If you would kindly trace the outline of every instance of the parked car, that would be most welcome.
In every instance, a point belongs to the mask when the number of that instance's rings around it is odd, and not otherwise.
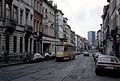
[[[113,71],[118,72],[119,71],[120,73],[120,62],[118,58],[114,56],[104,55],[102,56],[100,56],[98,60],[98,62],[97,60],[95,67],[96,65],[95,72],[98,76],[101,72],[106,72],[109,71],[107,72],[111,71],[115,72]]]
[[[26,63],[33,62],[43,61],[44,59],[44,58],[41,54],[37,53],[31,53],[33,54],[29,54],[25,55],[24,59],[22,60]]]
[[[46,52],[47,53],[44,53],[45,60],[50,60],[51,59],[51,55],[50,54]]]
[[[44,55],[46,61],[47,60],[54,59],[55,57],[55,53],[54,52],[50,52],[48,53],[46,52],[42,55]]]
[[[86,50],[83,54],[85,55],[83,56],[89,56],[89,54]]]
[[[55,53],[53,52],[48,53],[50,54],[50,58],[53,59],[55,59]]]

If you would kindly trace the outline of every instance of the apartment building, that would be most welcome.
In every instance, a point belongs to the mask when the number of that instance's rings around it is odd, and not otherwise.
[[[7,54],[11,54],[21,52],[32,52],[33,48],[32,47],[32,41],[30,41],[34,38],[32,37],[33,27],[33,13],[32,0],[21,0],[23,1],[19,0],[0,0],[0,5],[1,3],[0,9],[1,7],[0,11],[1,9],[0,14],[1,12],[0,17],[1,17],[0,20],[0,53],[3,54],[3,51],[6,50],[7,52]]]

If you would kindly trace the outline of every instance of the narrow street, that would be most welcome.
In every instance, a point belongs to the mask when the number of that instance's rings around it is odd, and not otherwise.
[[[91,54],[90,57],[86,57],[82,55],[77,55],[75,60],[68,61],[62,62],[55,62],[55,60],[45,61],[37,63],[25,64],[18,65],[5,67],[0,68],[0,81],[120,81],[120,78],[116,78],[107,76],[97,76],[95,73],[94,69],[95,65],[94,67],[94,62]]]

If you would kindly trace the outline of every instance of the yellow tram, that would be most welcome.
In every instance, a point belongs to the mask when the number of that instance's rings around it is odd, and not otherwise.
[[[61,44],[57,44],[56,47],[56,61],[58,61],[68,59],[75,59],[75,51],[76,47],[73,45],[66,42],[65,42]]]

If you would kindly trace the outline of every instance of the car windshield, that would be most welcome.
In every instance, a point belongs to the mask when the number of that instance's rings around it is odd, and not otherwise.
[[[100,61],[104,62],[113,63],[118,63],[117,59],[116,58],[106,57],[102,57],[101,56]]]
[[[57,48],[57,52],[63,52],[64,50],[64,45],[58,45]]]

